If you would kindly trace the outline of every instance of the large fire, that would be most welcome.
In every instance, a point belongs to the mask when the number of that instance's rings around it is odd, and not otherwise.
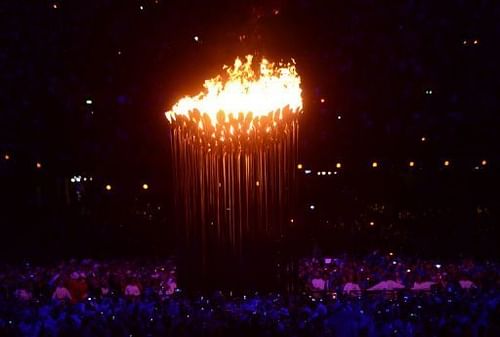
[[[270,133],[280,127],[280,121],[292,119],[295,114],[302,112],[301,80],[296,70],[294,63],[272,63],[263,57],[257,72],[252,64],[253,56],[247,55],[245,63],[237,57],[233,67],[224,66],[225,73],[205,81],[204,90],[195,96],[187,96],[179,100],[166,115],[170,123],[185,127],[194,127],[198,129],[197,133],[216,142],[230,139],[248,136],[253,133]]]

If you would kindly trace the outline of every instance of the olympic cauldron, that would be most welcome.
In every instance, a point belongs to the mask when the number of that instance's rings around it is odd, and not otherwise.
[[[301,81],[293,62],[274,64],[265,59],[254,65],[252,56],[247,56],[243,62],[238,57],[232,67],[223,66],[224,73],[206,81],[202,92],[195,96],[187,96],[179,100],[166,115],[170,125],[172,150],[179,251],[178,250],[180,287],[212,289],[262,288],[263,283],[273,279],[279,262],[277,256],[281,242],[285,239],[290,210],[294,203],[294,180],[297,157],[299,117],[302,112],[302,98]]]

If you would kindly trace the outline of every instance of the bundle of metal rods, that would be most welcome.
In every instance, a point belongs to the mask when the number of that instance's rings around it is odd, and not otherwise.
[[[299,128],[297,114],[291,112],[286,108],[279,113],[271,113],[267,116],[254,118],[250,115],[219,121],[216,129],[208,122],[204,122],[198,112],[192,112],[189,117],[180,116],[172,123],[171,132],[174,169],[174,182],[176,189],[176,207],[180,216],[180,224],[184,242],[195,250],[201,250],[202,256],[213,246],[227,247],[238,256],[246,242],[252,243],[270,239],[278,239],[283,235],[284,227],[289,220],[289,212],[294,198],[293,183],[297,159],[298,132]]]

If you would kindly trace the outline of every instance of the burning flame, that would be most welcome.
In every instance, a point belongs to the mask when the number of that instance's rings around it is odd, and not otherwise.
[[[248,55],[244,63],[237,57],[233,67],[224,66],[225,74],[205,81],[204,90],[195,96],[187,96],[181,99],[165,114],[170,123],[176,122],[186,125],[185,122],[190,122],[209,136],[222,140],[235,134],[248,133],[258,128],[268,132],[277,127],[277,122],[297,113],[302,112],[301,81],[295,67],[294,63],[271,63],[266,58],[262,59],[258,73],[252,66],[253,56]]]

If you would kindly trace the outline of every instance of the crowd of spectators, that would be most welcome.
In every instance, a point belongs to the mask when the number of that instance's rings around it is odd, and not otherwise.
[[[302,282],[309,291],[320,294],[331,294],[340,293],[357,296],[366,291],[370,292],[380,290],[389,291],[408,290],[415,291],[450,290],[460,289],[469,291],[475,288],[479,288],[483,290],[498,289],[500,284],[500,266],[492,262],[477,262],[472,259],[463,259],[462,261],[445,263],[438,261],[403,258],[393,252],[381,253],[376,251],[362,258],[345,257],[341,258],[326,257],[302,259],[299,264],[299,275]]]
[[[21,266],[4,266],[0,271],[0,335],[7,336],[233,336],[237,333],[250,336],[459,336],[494,336],[500,334],[500,327],[494,317],[500,317],[499,266],[494,263],[479,263],[468,260],[452,263],[406,259],[391,254],[374,253],[363,258],[327,257],[302,259],[299,264],[299,277],[304,286],[293,293],[235,293],[228,291],[201,295],[188,294],[176,286],[176,269],[173,260],[149,261],[72,261],[53,266],[34,266],[28,263]],[[383,281],[395,287],[376,287]]]
[[[169,296],[176,290],[176,270],[174,262],[170,259],[158,261],[126,260],[97,261],[89,259],[85,259],[80,261],[74,260],[51,266],[33,266],[29,261],[20,266],[3,265],[0,269],[1,297],[6,300],[14,298],[26,302],[33,301],[40,303],[45,301],[52,300],[74,304],[85,300],[99,299],[111,296],[123,296],[127,298],[132,298],[141,296],[145,288],[153,291],[160,296]]]

